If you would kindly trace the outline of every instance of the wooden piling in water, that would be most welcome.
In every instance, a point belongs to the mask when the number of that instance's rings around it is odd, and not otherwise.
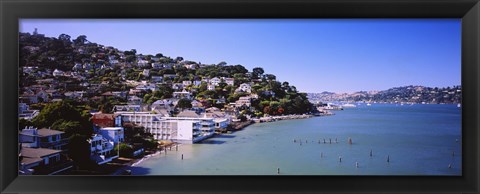
[[[330,137],[329,140],[330,145],[332,142]]]
[[[387,156],[387,163],[389,163],[390,162],[390,158],[388,154]]]
[[[357,168],[359,167],[359,163],[357,161],[355,165],[356,165],[356,169]]]
[[[184,155],[182,153],[181,157],[182,161],[184,159]]]
[[[339,161],[341,164],[342,160],[342,157],[340,155],[339,157]]]
[[[351,137],[350,139],[349,137],[348,142],[350,145],[353,144]]]
[[[280,174],[280,168],[277,168],[277,174]]]
[[[369,155],[371,158],[373,154],[372,155],[372,150],[371,148]]]

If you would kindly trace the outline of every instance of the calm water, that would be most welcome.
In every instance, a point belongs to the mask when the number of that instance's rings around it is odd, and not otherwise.
[[[182,145],[178,151],[171,151],[154,156],[140,164],[131,168],[134,175],[275,175],[279,167],[281,175],[461,175],[461,109],[453,105],[399,105],[373,104],[372,106],[360,105],[355,108],[346,109],[342,111],[336,111],[334,116],[322,117],[317,117],[309,119],[280,121],[271,123],[254,124],[241,131],[212,138],[200,144],[188,145]],[[353,145],[348,144],[349,137],[353,140]],[[386,162],[388,154],[391,162]],[[369,156],[372,149],[373,157]],[[342,162],[338,162],[341,155]],[[332,144],[328,143],[331,137]],[[303,142],[300,146],[299,139]],[[184,159],[180,160],[183,153]],[[325,138],[326,144],[322,143]]]

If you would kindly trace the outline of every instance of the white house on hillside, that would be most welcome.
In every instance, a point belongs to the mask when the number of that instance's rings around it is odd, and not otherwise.
[[[215,77],[211,79],[210,78],[209,83],[215,86],[216,86],[220,85],[218,84],[221,83],[221,79],[217,77]]]
[[[244,92],[251,93],[251,88],[250,84],[246,83],[242,83],[239,87],[239,88],[236,89],[235,92]]]
[[[229,85],[233,86],[234,84],[234,78],[224,78],[226,84]]]
[[[52,74],[54,74],[52,75],[56,77],[63,76],[64,76],[64,72],[60,70],[56,69],[55,69]]]

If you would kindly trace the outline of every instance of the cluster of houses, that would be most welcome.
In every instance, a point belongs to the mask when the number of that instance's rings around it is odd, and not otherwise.
[[[178,76],[174,74],[153,75],[152,71],[165,69],[184,68],[192,70],[206,66],[181,60],[173,60],[163,57],[146,57],[138,54],[133,62],[126,62],[126,54],[111,47],[100,46],[95,54],[90,55],[93,60],[75,64],[70,71],[63,71],[59,69],[47,69],[30,66],[21,67],[24,76],[28,75],[36,78],[34,83],[30,82],[22,84],[19,95],[18,117],[22,119],[31,120],[39,114],[39,110],[29,109],[36,103],[48,103],[70,99],[79,102],[98,101],[108,98],[114,98],[123,99],[126,103],[114,106],[111,114],[92,111],[91,121],[95,127],[94,134],[89,138],[90,150],[90,159],[98,164],[105,164],[120,156],[114,148],[124,141],[124,131],[123,124],[128,123],[143,127],[146,131],[152,134],[155,140],[168,140],[181,143],[196,143],[213,136],[216,131],[224,131],[230,122],[238,120],[239,107],[250,107],[252,99],[259,97],[252,93],[251,83],[242,83],[235,89],[235,93],[248,93],[235,102],[229,103],[221,110],[215,107],[205,108],[207,101],[194,98],[192,86],[199,86],[203,83],[207,83],[207,90],[213,90],[222,84],[234,86],[235,82],[234,78],[224,77],[217,77],[188,80],[184,80],[178,83],[171,83]],[[40,129],[29,127],[19,131],[20,157],[20,174],[61,174],[72,168],[72,162],[66,155],[68,141],[63,132],[50,129]],[[123,91],[115,91],[99,92],[101,88],[109,85],[108,80],[97,84],[86,79],[88,73],[94,73],[99,74],[115,67],[119,65],[123,69],[119,75],[121,82],[129,88]],[[174,90],[172,98],[158,100],[150,104],[145,104],[143,99],[145,94],[159,90],[159,84],[167,84]],[[181,111],[177,116],[172,116],[172,112],[180,99],[191,99],[192,109]],[[141,75],[149,81],[126,80],[126,69],[130,68],[141,69]],[[75,48],[79,54],[88,54],[88,47],[81,46]],[[225,104],[225,98],[219,98],[216,102]],[[55,62],[55,56],[48,59]],[[39,49],[31,47],[32,52]],[[141,153],[140,149],[134,153]]]
[[[45,128],[39,129],[32,127],[26,127],[19,132],[19,174],[23,175],[36,174],[52,175],[53,174],[65,174],[73,168],[73,161],[67,156],[68,148],[68,140],[64,132]],[[118,150],[114,151],[115,146],[124,141],[124,131],[123,127],[105,127],[96,129],[95,132],[88,141],[90,145],[90,159],[98,164],[104,164],[111,161],[119,156]]]

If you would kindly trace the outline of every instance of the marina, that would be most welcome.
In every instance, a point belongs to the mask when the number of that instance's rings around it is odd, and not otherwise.
[[[461,110],[455,105],[431,105],[397,106],[393,104],[374,104],[370,106],[359,106],[341,111],[337,111],[335,116],[261,123],[254,124],[234,133],[218,135],[199,144],[185,145],[180,146],[177,151],[169,151],[165,154],[158,154],[131,168],[132,175],[461,175],[462,164],[461,137]]]

